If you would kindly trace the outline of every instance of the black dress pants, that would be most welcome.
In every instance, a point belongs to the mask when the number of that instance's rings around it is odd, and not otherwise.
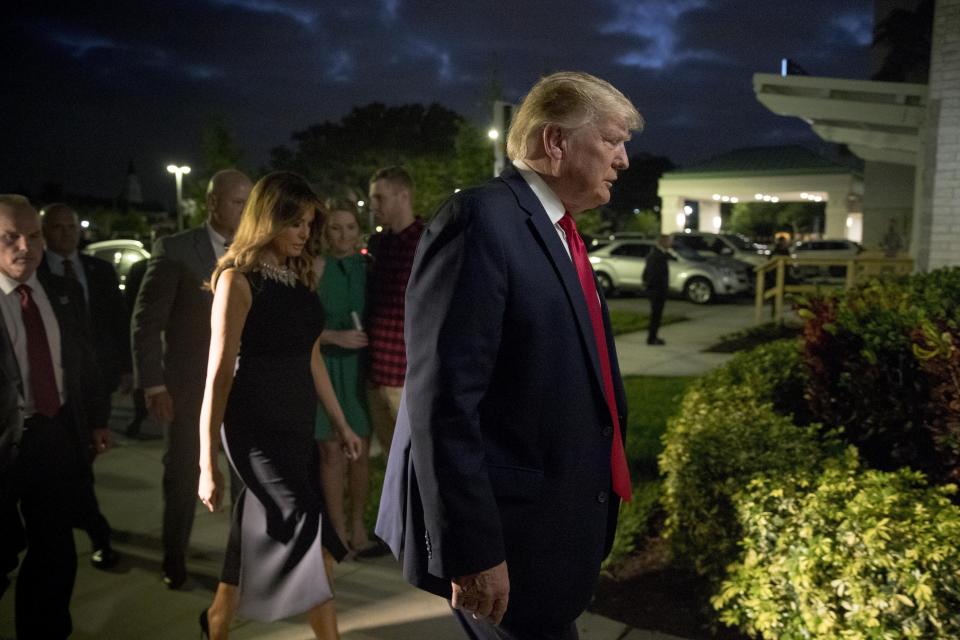
[[[650,291],[648,295],[651,309],[648,327],[648,343],[657,339],[666,299],[666,292],[654,291]]]
[[[62,418],[33,417],[27,420],[15,473],[15,492],[23,522],[27,549],[16,580],[15,623],[17,638],[21,640],[41,639],[54,640],[68,637],[72,630],[69,606],[76,574],[77,562],[72,529],[83,471],[83,463],[75,429]]]

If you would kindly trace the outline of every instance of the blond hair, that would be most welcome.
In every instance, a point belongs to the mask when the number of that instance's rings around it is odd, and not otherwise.
[[[533,86],[522,102],[514,116],[507,136],[507,155],[512,160],[522,160],[530,157],[532,150],[530,142],[534,136],[539,136],[547,125],[555,124],[572,131],[607,116],[621,119],[629,131],[642,131],[644,120],[630,100],[608,82],[584,72],[558,72],[542,78]]]
[[[268,174],[255,183],[244,208],[235,237],[224,256],[219,260],[211,279],[211,288],[215,289],[218,278],[225,269],[232,268],[245,273],[256,269],[266,248],[287,227],[297,224],[304,210],[312,207],[316,215],[311,225],[310,237],[314,237],[322,226],[325,213],[321,199],[303,177],[295,173],[281,171]],[[286,264],[307,288],[315,288],[317,281],[314,265],[316,256],[308,240],[300,256],[288,258]]]

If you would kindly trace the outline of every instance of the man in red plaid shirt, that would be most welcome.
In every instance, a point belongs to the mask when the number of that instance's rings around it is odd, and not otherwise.
[[[388,454],[399,407],[406,369],[406,353],[404,339],[404,299],[416,249],[424,227],[423,221],[415,217],[413,211],[414,184],[409,174],[402,167],[394,166],[380,169],[371,177],[369,196],[376,224],[384,228],[384,233],[372,237],[369,249],[374,261],[369,284],[369,299],[367,311],[370,363],[368,398],[369,409],[373,427],[384,453]]]

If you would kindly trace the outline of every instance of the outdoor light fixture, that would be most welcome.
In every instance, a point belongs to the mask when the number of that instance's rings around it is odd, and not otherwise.
[[[365,201],[361,200],[358,200],[357,203],[356,202],[358,208],[362,208],[365,204]]]
[[[191,168],[185,165],[181,166],[171,164],[166,167],[167,171],[175,176],[176,188],[178,229],[183,231],[184,225],[183,217],[182,194],[182,176],[190,173]]]
[[[676,219],[677,225],[679,229],[684,229],[686,221],[686,215],[681,212],[677,214]]]
[[[722,220],[720,216],[714,216],[713,219],[713,224],[715,231],[719,231],[722,225]]]
[[[81,227],[85,229],[89,228],[90,224],[91,223],[87,220],[82,220],[80,223]]]
[[[693,208],[689,205],[685,205],[683,209],[684,213],[688,215],[692,214],[693,212]]]
[[[487,131],[488,138],[495,141],[499,138],[499,132],[496,128],[492,128]]]
[[[712,198],[714,201],[718,201],[721,200],[721,195],[719,194],[714,194],[713,193]]]

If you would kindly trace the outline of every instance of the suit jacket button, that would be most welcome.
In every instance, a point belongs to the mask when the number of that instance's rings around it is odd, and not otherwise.
[[[600,491],[597,495],[597,500],[599,503],[603,503],[607,502],[608,496],[607,492],[605,491]]]
[[[603,427],[602,434],[606,437],[611,437],[613,434],[613,430],[612,426],[607,425]]]

